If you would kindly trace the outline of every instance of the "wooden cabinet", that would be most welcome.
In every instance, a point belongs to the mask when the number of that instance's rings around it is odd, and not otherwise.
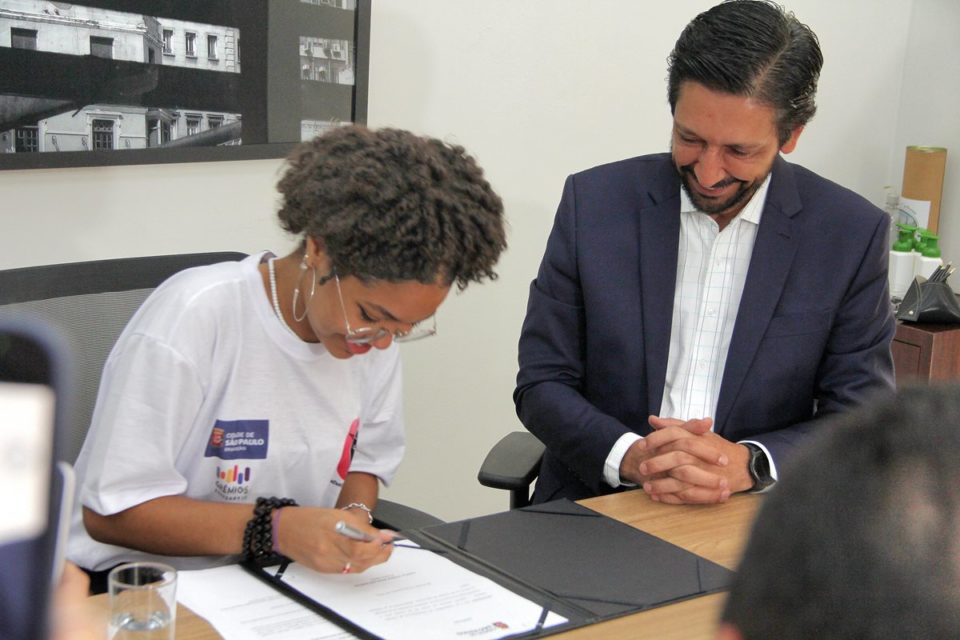
[[[956,379],[960,378],[960,324],[941,324],[898,323],[892,347],[892,351],[897,383]]]

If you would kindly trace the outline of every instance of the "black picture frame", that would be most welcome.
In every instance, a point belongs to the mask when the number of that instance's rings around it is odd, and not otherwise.
[[[80,0],[70,4],[165,20],[221,26],[238,30],[242,51],[238,73],[228,73],[169,65],[0,46],[0,133],[13,134],[43,110],[28,112],[27,120],[13,118],[3,102],[45,99],[68,103],[70,113],[79,113],[85,105],[112,104],[174,112],[192,110],[239,114],[233,130],[242,129],[241,143],[221,146],[176,145],[176,140],[145,148],[0,153],[0,169],[24,169],[283,158],[304,137],[301,122],[366,124],[369,64],[371,0],[334,0],[332,4],[348,4],[348,9],[332,7],[326,0]],[[327,42],[326,38],[347,43],[352,57],[353,85],[303,78],[308,72],[303,62],[304,43]],[[46,115],[66,113],[59,103]]]

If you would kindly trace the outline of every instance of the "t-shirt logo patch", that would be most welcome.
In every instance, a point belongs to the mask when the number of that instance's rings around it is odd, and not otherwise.
[[[266,459],[269,437],[269,420],[237,420],[233,421],[217,420],[213,427],[205,450],[204,457],[215,457],[223,460],[246,459]]]

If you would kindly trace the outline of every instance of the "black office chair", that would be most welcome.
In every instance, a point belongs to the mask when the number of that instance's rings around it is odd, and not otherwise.
[[[153,289],[173,274],[186,268],[246,258],[246,254],[234,252],[204,253],[124,258],[20,268],[0,271],[0,313],[23,313],[43,318],[61,332],[71,350],[73,394],[67,398],[64,457],[72,464],[80,451],[90,423],[105,360],[125,325]],[[381,499],[374,513],[375,521],[379,526],[397,529],[413,528],[441,523],[440,519],[416,509]]]
[[[532,433],[516,431],[505,435],[488,453],[478,474],[478,480],[484,486],[510,491],[510,509],[528,506],[531,501],[531,485],[538,475],[541,461],[545,447]]]

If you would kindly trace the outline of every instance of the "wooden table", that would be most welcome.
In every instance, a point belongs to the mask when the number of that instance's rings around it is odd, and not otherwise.
[[[653,502],[640,490],[583,500],[584,506],[631,525],[733,570],[739,561],[761,497],[756,495],[735,495],[726,504],[705,506],[673,506]],[[716,593],[630,615],[549,637],[567,640],[594,639],[619,640],[712,640],[726,593]]]
[[[183,605],[178,603],[175,636],[176,640],[222,640],[222,638],[206,620],[199,616]],[[95,613],[103,620],[104,627],[109,614],[109,594],[101,594],[89,598]]]
[[[737,565],[761,497],[752,495],[735,495],[727,504],[706,506],[671,506],[653,502],[640,490],[583,500],[583,505],[675,544],[696,554],[732,569]],[[565,640],[591,639],[618,640],[712,640],[725,595],[717,593],[657,608],[559,634],[549,637]],[[221,638],[207,622],[182,605],[177,605],[176,640],[213,640]],[[91,598],[105,613],[108,605],[106,594]]]

